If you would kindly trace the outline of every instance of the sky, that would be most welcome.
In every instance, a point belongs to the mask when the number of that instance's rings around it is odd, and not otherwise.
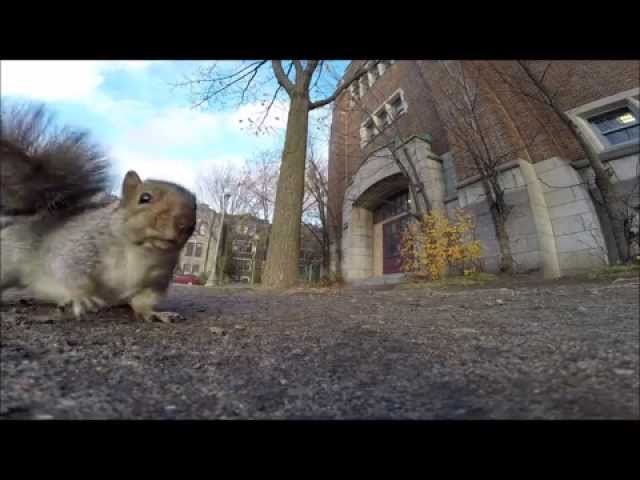
[[[213,62],[175,61],[4,61],[0,62],[0,88],[2,101],[32,100],[46,103],[55,114],[56,123],[89,130],[93,136],[107,151],[112,161],[113,192],[118,193],[125,173],[129,170],[136,170],[142,178],[153,178],[177,182],[197,192],[197,176],[212,165],[226,165],[239,166],[263,150],[282,149],[288,108],[285,94],[280,95],[266,121],[267,133],[256,135],[255,130],[247,128],[250,119],[259,120],[264,112],[262,104],[273,90],[275,80],[270,80],[270,65],[265,71],[266,82],[260,96],[253,96],[240,105],[235,94],[221,98],[222,104],[194,108],[194,97],[188,87],[175,88],[175,84]],[[328,133],[320,126],[312,131],[322,155],[327,155]],[[331,62],[334,77],[344,71],[349,62]],[[239,62],[215,62],[222,71],[236,68]],[[331,89],[334,84],[331,75],[324,75],[324,89]],[[327,116],[326,108],[315,117]]]

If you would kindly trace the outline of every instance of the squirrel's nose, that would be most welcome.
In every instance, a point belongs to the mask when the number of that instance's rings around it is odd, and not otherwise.
[[[187,231],[193,224],[194,223],[192,218],[191,217],[181,216],[183,217],[178,217],[176,223],[176,228],[181,232]]]

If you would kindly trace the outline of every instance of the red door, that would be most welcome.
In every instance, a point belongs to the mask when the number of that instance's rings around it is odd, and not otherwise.
[[[400,253],[401,249],[401,233],[407,225],[409,219],[409,215],[403,217],[383,224],[383,274],[398,273],[402,272],[402,258]]]

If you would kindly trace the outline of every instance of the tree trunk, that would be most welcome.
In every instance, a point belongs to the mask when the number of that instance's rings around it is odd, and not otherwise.
[[[270,288],[286,288],[292,286],[298,278],[302,208],[304,189],[306,153],[308,130],[309,106],[308,96],[294,91],[291,100],[277,190],[273,224],[270,236],[266,262],[263,278],[263,285]]]
[[[623,263],[628,262],[630,255],[625,233],[623,205],[619,205],[621,202],[616,197],[615,192],[613,192],[613,185],[605,168],[598,155],[582,137],[581,133],[577,127],[569,117],[554,106],[553,108],[573,134],[584,152],[594,173],[596,186],[602,197],[602,206],[611,226],[611,232],[614,238],[617,252],[615,252],[617,259]]]
[[[496,235],[498,240],[501,257],[499,268],[501,272],[510,274],[513,273],[513,259],[510,246],[510,240],[506,228],[506,222],[504,217],[499,211],[497,205],[492,205],[491,211],[495,226]]]
[[[490,211],[495,228],[495,231],[499,246],[500,254],[500,261],[499,268],[500,272],[509,274],[513,273],[513,266],[514,262],[510,246],[510,239],[506,228],[507,214],[507,207],[505,203],[503,192],[492,192],[489,182],[485,179],[483,184],[487,200],[489,203]]]

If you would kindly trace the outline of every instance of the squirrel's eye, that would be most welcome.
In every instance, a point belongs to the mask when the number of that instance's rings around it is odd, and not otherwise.
[[[151,201],[152,197],[151,194],[144,192],[146,193],[141,194],[140,198],[139,199],[139,204],[147,203]]]

